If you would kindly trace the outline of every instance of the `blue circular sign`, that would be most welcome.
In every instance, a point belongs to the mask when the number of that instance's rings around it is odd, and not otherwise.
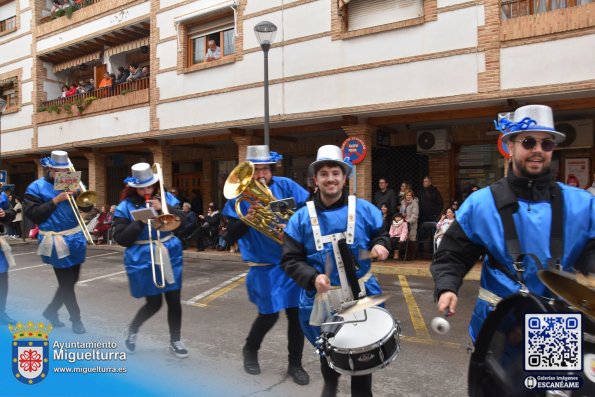
[[[343,157],[349,157],[352,163],[352,164],[356,165],[362,162],[365,157],[367,152],[367,148],[365,144],[361,139],[352,137],[345,140],[342,145]]]

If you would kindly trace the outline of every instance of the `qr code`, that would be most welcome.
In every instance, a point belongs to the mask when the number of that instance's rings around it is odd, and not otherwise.
[[[546,313],[548,314],[525,314],[525,371],[549,370],[582,371],[582,331],[581,314],[568,314]]]

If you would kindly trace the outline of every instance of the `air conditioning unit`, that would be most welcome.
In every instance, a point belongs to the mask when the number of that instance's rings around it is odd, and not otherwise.
[[[417,131],[417,152],[423,153],[445,151],[449,149],[449,145],[448,136],[447,130],[443,129],[438,129],[436,130],[425,130]]]
[[[559,145],[559,148],[591,148],[593,145],[593,119],[585,119],[581,120],[562,121],[555,124],[555,128],[566,135],[565,141]]]

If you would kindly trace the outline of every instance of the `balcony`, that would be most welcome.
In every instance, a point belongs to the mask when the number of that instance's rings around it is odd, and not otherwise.
[[[149,102],[149,78],[144,78],[136,81],[123,83],[112,87],[105,87],[96,89],[90,93],[79,94],[64,98],[60,98],[48,101],[42,102],[37,111],[37,123],[44,123],[76,117],[83,115],[98,113],[113,110],[122,110],[130,106]]]
[[[534,15],[573,7],[588,4],[592,2],[592,0],[503,0],[501,3],[502,21],[503,20],[530,15]]]

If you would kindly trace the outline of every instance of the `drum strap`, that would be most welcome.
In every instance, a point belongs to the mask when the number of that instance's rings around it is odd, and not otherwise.
[[[503,264],[497,261],[492,255],[488,253],[491,264],[514,281],[523,285],[523,260],[525,256],[531,257],[539,268],[543,267],[537,256],[531,253],[522,253],[518,236],[514,222],[513,215],[518,209],[517,198],[512,189],[510,183],[507,179],[503,179],[490,186],[491,191],[502,220],[504,232],[504,237],[508,254],[513,258],[513,264],[516,274],[512,272]],[[563,199],[561,189],[557,183],[553,183],[552,187],[551,202],[552,218],[550,244],[550,251],[551,257],[547,263],[547,267],[554,267],[559,266],[563,251],[564,244],[563,231]]]

